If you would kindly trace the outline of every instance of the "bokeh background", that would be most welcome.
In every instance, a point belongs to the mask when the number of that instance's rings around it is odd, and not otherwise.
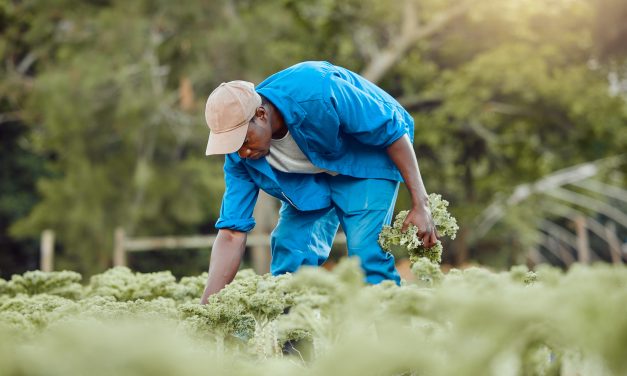
[[[71,269],[89,275],[111,268],[115,228],[123,228],[128,236],[213,234],[223,192],[222,157],[204,157],[208,130],[203,119],[204,101],[213,88],[223,81],[242,79],[258,83],[271,74],[303,60],[326,60],[358,72],[392,94],[415,116],[415,148],[428,192],[442,193],[461,226],[457,239],[445,243],[444,263],[459,266],[477,262],[497,269],[520,263],[550,263],[564,268],[574,261],[623,262],[627,257],[626,147],[627,143],[627,3],[623,0],[302,0],[131,0],[0,0],[0,278],[39,268],[40,237],[45,229],[55,233],[54,270]],[[139,271],[172,270],[176,276],[197,274],[207,269],[209,248],[157,251],[129,256],[128,265]],[[399,211],[410,204],[404,191],[397,204]],[[258,211],[259,216],[275,214]]]

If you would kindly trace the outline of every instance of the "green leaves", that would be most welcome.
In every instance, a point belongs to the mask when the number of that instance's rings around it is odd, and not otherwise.
[[[413,265],[419,258],[425,257],[430,261],[437,264],[441,263],[442,249],[442,245],[439,240],[432,248],[427,248],[422,245],[422,242],[417,235],[417,227],[410,224],[406,232],[402,232],[403,223],[409,211],[404,210],[398,213],[394,220],[392,226],[384,226],[379,236],[379,243],[383,249],[390,251],[397,245],[409,254],[410,261]],[[440,236],[447,236],[454,240],[459,227],[455,218],[451,216],[447,209],[449,202],[442,199],[441,195],[433,193],[429,195],[429,207],[431,211],[433,220]]]
[[[331,272],[318,268],[306,268],[293,275],[261,276],[243,270],[233,283],[210,298],[207,305],[197,304],[206,275],[176,281],[166,273],[140,274],[119,267],[92,279],[84,293],[71,299],[49,294],[57,286],[72,286],[77,274],[32,274],[14,277],[15,282],[33,295],[0,292],[0,332],[4,336],[0,348],[0,368],[30,373],[45,364],[47,374],[83,374],[92,367],[98,375],[132,366],[143,371],[129,374],[154,374],[153,364],[167,364],[172,373],[198,375],[208,373],[287,375],[305,371],[310,375],[324,375],[340,368],[345,375],[392,374],[400,372],[424,372],[436,376],[456,374],[483,374],[487,366],[499,375],[515,369],[518,374],[554,374],[558,369],[620,376],[627,365],[623,352],[627,325],[623,309],[626,298],[627,268],[600,264],[590,267],[576,265],[567,272],[545,267],[532,272],[522,265],[505,272],[492,272],[484,268],[454,269],[444,275],[439,266],[422,257],[412,267],[417,279],[400,287],[389,281],[375,286],[365,286],[357,260],[345,259]],[[198,295],[175,294],[181,286],[193,287]],[[288,340],[291,355],[284,354],[281,350]],[[59,354],[67,354],[58,362]]]
[[[86,296],[109,296],[114,298],[118,301],[132,301],[140,299],[148,301],[159,298],[170,298],[179,301],[184,301],[195,300],[200,294],[206,281],[206,273],[200,276],[183,278],[178,284],[176,278],[168,271],[149,273],[136,273],[125,267],[115,267],[101,274],[95,275],[90,278],[90,282],[85,291]]]
[[[0,294],[15,295],[23,294],[32,296],[33,295],[45,294],[54,295],[70,299],[79,299],[82,297],[83,289],[80,283],[82,278],[80,274],[72,271],[50,272],[34,271],[30,271],[20,275],[14,275],[9,282],[0,281]]]

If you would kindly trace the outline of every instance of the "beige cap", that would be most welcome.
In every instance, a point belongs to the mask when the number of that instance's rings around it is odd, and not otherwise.
[[[206,155],[231,153],[237,151],[244,143],[249,121],[254,117],[257,108],[262,105],[261,98],[254,89],[254,83],[238,80],[220,84],[209,96],[205,108],[205,118],[210,131]]]

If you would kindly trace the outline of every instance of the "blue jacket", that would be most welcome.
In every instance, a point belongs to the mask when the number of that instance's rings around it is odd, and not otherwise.
[[[327,62],[303,62],[270,76],[256,87],[256,91],[273,103],[283,116],[286,126],[301,150],[315,166],[357,178],[376,178],[403,181],[400,173],[387,154],[386,147],[407,133],[413,141],[414,126],[413,119],[394,98],[372,83],[355,73]],[[265,158],[254,160],[241,159],[236,152],[225,156],[224,173],[226,189],[223,198],[219,219],[215,227],[247,232],[256,225],[252,215],[260,187],[269,194],[303,211],[316,210],[331,206],[330,193],[325,174],[309,174],[285,173],[272,168]]]

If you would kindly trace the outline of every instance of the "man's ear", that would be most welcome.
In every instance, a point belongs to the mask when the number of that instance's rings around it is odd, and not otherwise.
[[[255,116],[261,118],[261,119],[265,119],[267,117],[267,113],[266,109],[262,106],[257,107],[255,115]]]

